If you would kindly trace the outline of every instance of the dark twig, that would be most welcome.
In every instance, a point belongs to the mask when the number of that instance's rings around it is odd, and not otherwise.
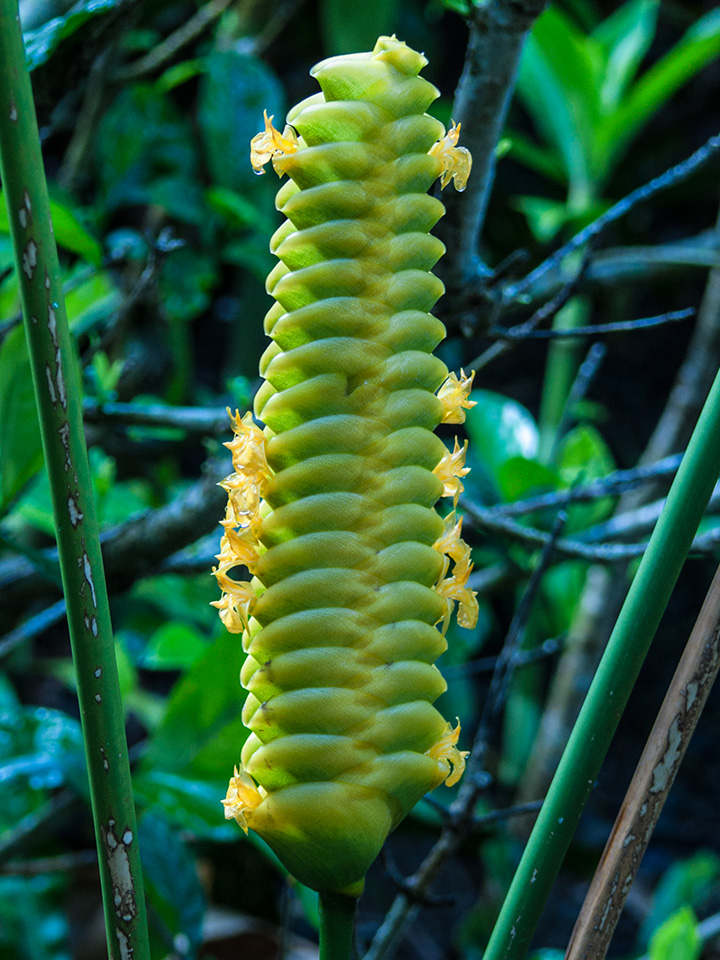
[[[536,309],[529,319],[505,331],[506,335],[502,340],[493,344],[469,365],[469,369],[477,371],[483,368],[513,347],[512,340],[519,340],[529,336],[543,323],[554,318],[573,296],[577,289],[590,261],[591,244],[585,249],[582,261],[577,270],[567,282],[563,284],[553,297]],[[500,303],[497,310],[501,309]]]
[[[0,639],[0,661],[25,643],[33,639],[64,618],[66,611],[65,601],[64,598],[30,618]]]
[[[557,339],[592,337],[603,334],[641,330],[687,319],[696,316],[696,308],[686,308],[676,311],[672,311],[656,316],[634,320],[592,325],[565,329],[528,330],[524,332],[516,326],[507,330],[497,329],[492,330],[489,335],[498,340]]]
[[[478,270],[477,249],[494,175],[496,147],[501,135],[515,84],[520,57],[525,40],[534,21],[545,6],[545,0],[490,0],[481,4],[473,4],[469,22],[470,33],[463,72],[457,88],[453,109],[453,119],[462,124],[462,143],[472,152],[474,168],[463,196],[446,198],[449,214],[446,222],[448,254],[444,262],[450,289],[460,288],[467,276]]]
[[[552,457],[554,458],[558,444],[567,431],[575,416],[576,409],[586,395],[603,361],[607,351],[605,345],[600,343],[596,343],[591,346],[585,359],[580,366],[570,389],[561,418],[556,430],[552,446]]]
[[[610,224],[623,217],[638,204],[646,201],[661,191],[684,182],[720,151],[720,134],[716,134],[689,157],[649,182],[633,191],[616,203],[607,211],[579,232],[566,244],[555,252],[518,283],[509,285],[504,290],[505,300],[513,300],[530,289],[549,272],[557,268],[567,255],[582,248],[590,241],[598,237]]]
[[[92,399],[85,399],[83,408],[85,422],[101,424],[106,423],[117,424],[123,427],[133,426],[173,428],[180,429],[187,433],[203,436],[214,436],[228,434],[228,416],[226,410],[218,408],[175,407],[162,404],[100,403]]]

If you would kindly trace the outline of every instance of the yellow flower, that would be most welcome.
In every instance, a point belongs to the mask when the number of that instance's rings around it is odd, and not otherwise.
[[[442,772],[442,779],[447,787],[451,787],[460,780],[465,768],[465,760],[470,751],[461,751],[457,749],[457,743],[462,729],[458,718],[455,730],[449,723],[446,730],[438,742],[426,752],[426,755],[438,761],[439,766]]]
[[[274,168],[280,176],[284,171],[283,158],[296,152],[299,145],[298,137],[291,127],[289,136],[280,133],[272,124],[273,116],[268,117],[266,109],[264,113],[265,129],[251,140],[250,158],[252,167],[256,174],[263,174],[265,165],[272,159]]]
[[[460,493],[465,489],[460,479],[470,473],[470,468],[465,466],[465,460],[468,444],[467,439],[461,449],[457,439],[455,439],[453,452],[448,451],[432,472],[444,483],[443,497],[453,497],[453,503],[456,507]]]
[[[469,395],[475,375],[475,370],[467,378],[461,368],[459,380],[455,373],[451,372],[437,394],[438,399],[442,402],[444,410],[443,423],[464,423],[466,418],[465,410],[474,407],[478,402],[469,400]]]
[[[246,834],[248,833],[248,817],[261,802],[267,794],[262,787],[258,788],[253,781],[244,771],[235,766],[234,775],[230,780],[226,797],[222,802],[225,807],[225,818],[236,820]]]
[[[441,190],[452,180],[457,191],[461,192],[465,190],[472,164],[472,158],[470,152],[465,147],[457,147],[461,124],[456,125],[451,121],[453,125],[443,138],[434,144],[429,151],[430,155],[438,158],[444,167],[441,176]]]

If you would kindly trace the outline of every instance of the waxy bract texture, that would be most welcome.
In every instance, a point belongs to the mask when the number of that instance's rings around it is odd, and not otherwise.
[[[226,814],[265,839],[297,879],[314,888],[359,893],[364,875],[389,833],[421,796],[442,782],[459,780],[466,756],[456,748],[458,734],[431,704],[446,688],[434,662],[445,648],[444,631],[456,600],[462,625],[474,625],[477,602],[465,584],[472,564],[453,511],[444,520],[433,507],[443,495],[456,502],[465,470],[463,448],[448,449],[432,432],[440,422],[462,422],[471,381],[453,376],[432,352],[445,335],[444,326],[429,313],[444,288],[430,271],[445,249],[429,232],[445,210],[427,191],[437,178],[464,186],[471,160],[451,132],[425,113],[438,91],[417,75],[426,59],[394,38],[381,38],[372,53],[329,59],[311,71],[323,91],[294,108],[282,133],[270,121],[253,142],[252,160],[257,169],[271,159],[277,173],[290,176],[277,194],[277,207],[287,218],[270,242],[279,262],[267,281],[275,302],[264,324],[271,341],[260,364],[265,382],[256,396],[255,416],[266,425],[262,432],[250,415],[234,417],[233,475],[225,481],[229,499],[217,576],[225,595],[217,604],[227,628],[242,633],[247,660],[240,679],[248,692],[242,718],[250,731],[226,799]],[[249,584],[230,575],[241,564],[254,576]]]

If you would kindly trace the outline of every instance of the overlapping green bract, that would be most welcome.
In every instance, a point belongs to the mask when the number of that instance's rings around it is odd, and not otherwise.
[[[429,312],[444,289],[430,271],[445,249],[429,232],[445,208],[425,192],[444,171],[450,177],[456,133],[445,145],[443,125],[424,113],[438,91],[417,75],[426,60],[395,38],[381,38],[373,53],[326,60],[311,71],[323,91],[291,110],[284,135],[270,125],[253,142],[257,166],[272,157],[276,171],[291,176],[278,193],[277,207],[287,218],[270,243],[279,260],[267,283],[276,302],[265,319],[271,342],[260,364],[265,382],[256,397],[255,415],[266,424],[263,437],[249,416],[235,419],[234,475],[225,482],[230,496],[218,576],[226,595],[217,603],[229,629],[242,630],[247,659],[241,680],[248,692],[242,718],[251,731],[226,801],[226,813],[261,834],[297,878],[315,888],[356,892],[387,835],[424,793],[463,769],[455,733],[431,704],[446,687],[433,662],[445,648],[444,629],[454,598],[462,601],[469,622],[474,599],[465,586],[471,563],[453,514],[446,522],[432,508],[440,497],[457,493],[464,451],[449,453],[432,431],[441,421],[460,422],[468,388],[436,396],[449,372],[432,353],[446,331]],[[252,584],[236,583],[227,573],[241,563],[254,573]],[[446,578],[450,557],[455,563],[453,576]]]

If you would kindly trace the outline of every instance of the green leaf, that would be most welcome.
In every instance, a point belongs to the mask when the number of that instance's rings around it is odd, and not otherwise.
[[[517,456],[509,459],[501,466],[498,472],[498,482],[501,496],[504,501],[512,502],[557,488],[559,479],[557,473],[538,461]]]
[[[207,650],[207,642],[196,628],[176,620],[164,624],[153,633],[142,656],[142,666],[148,669],[171,670],[183,670],[192,666]]]
[[[701,851],[686,860],[673,863],[665,873],[654,891],[651,908],[644,921],[637,940],[642,947],[647,944],[653,932],[659,928],[663,922],[681,907],[688,905],[699,911],[704,909],[716,890],[720,877],[720,858],[712,851]]]
[[[149,84],[138,84],[122,89],[101,120],[95,140],[95,157],[102,188],[106,192],[105,205],[110,211],[123,205],[150,203],[150,188],[157,181],[170,179],[176,191],[181,184],[191,192],[197,176],[198,161],[194,145],[196,140],[189,122],[173,105],[170,99]],[[163,194],[162,184],[158,189],[158,198],[167,201],[169,189]],[[175,197],[179,204],[183,199]]]
[[[23,327],[17,327],[8,334],[0,348],[0,506],[5,507],[38,471],[43,463],[43,454],[30,365]]]
[[[694,23],[676,45],[644,74],[634,86],[619,109],[608,122],[604,137],[607,141],[610,158],[608,162],[613,165],[617,164],[624,152],[643,127],[677,90],[720,54],[720,8],[710,11]]]
[[[498,496],[501,490],[500,471],[504,464],[513,457],[534,458],[538,447],[538,428],[532,416],[522,405],[511,399],[495,392],[484,390],[475,390],[470,394],[476,405],[466,413],[466,430],[470,439],[470,449],[474,461],[478,463],[486,477],[491,481]]]
[[[698,932],[696,919],[691,908],[686,906],[674,913],[656,932],[651,939],[649,947],[649,954],[650,960],[697,960],[702,950],[702,941]]]
[[[30,877],[0,876],[0,956],[5,960],[70,960],[70,930],[66,912],[66,889],[69,876],[56,873]]]
[[[398,0],[365,0],[361,3],[349,5],[343,0],[322,0],[320,13],[322,34],[328,56],[369,51],[373,49],[378,36],[392,34],[397,20]]]
[[[564,485],[569,487],[576,483],[588,482],[607,475],[615,469],[615,461],[607,445],[597,430],[589,425],[580,425],[567,433],[559,444],[557,456],[557,466]],[[569,505],[566,529],[568,533],[584,529],[607,518],[613,510],[614,500],[610,496],[587,503]]]
[[[595,41],[582,33],[568,16],[555,7],[549,7],[537,20],[523,52],[518,80],[518,94],[542,135],[563,159],[575,208],[581,208],[594,193],[593,150],[599,115],[598,92],[602,70],[602,50]]]
[[[96,266],[100,265],[102,258],[102,247],[100,243],[88,230],[82,223],[80,214],[67,203],[58,199],[50,200],[50,210],[56,242],[60,248],[76,254],[88,262]],[[4,202],[0,202],[0,231],[9,233],[9,225],[7,207]]]
[[[163,263],[158,284],[163,304],[170,318],[177,321],[190,321],[209,307],[211,293],[218,279],[216,265],[210,256],[188,247],[184,247],[170,253]]]
[[[158,91],[162,93],[166,93],[202,73],[205,68],[205,62],[201,59],[194,59],[192,60],[186,60],[172,66],[163,72],[156,82],[155,86]]]
[[[275,188],[270,175],[261,180],[255,177],[249,161],[249,143],[253,136],[263,129],[263,109],[276,118],[282,128],[282,89],[276,77],[262,61],[235,48],[214,50],[208,55],[199,90],[198,119],[201,130],[201,142],[210,172],[216,184],[242,194],[251,191],[253,196],[264,195],[269,203]]]
[[[229,775],[221,781],[205,781],[158,770],[143,769],[133,776],[133,789],[137,804],[148,812],[160,813],[183,831],[187,831],[196,837],[217,842],[231,842],[238,839],[238,829],[236,825],[225,820],[221,800],[225,795]]]
[[[163,817],[155,813],[146,813],[139,819],[138,828],[145,891],[149,908],[148,915],[151,932],[159,947],[173,945],[181,956],[194,956],[202,941],[202,922],[205,909],[205,899],[194,860],[179,832]]]
[[[632,82],[642,61],[649,49],[655,34],[660,0],[630,0],[594,29],[592,36],[602,47],[605,53],[606,67],[600,93],[600,100],[603,111],[609,114],[617,108],[628,87]]]
[[[237,720],[241,709],[242,695],[238,675],[245,657],[239,637],[224,633],[175,686],[170,696],[165,717],[149,743],[142,761],[143,769],[155,769],[178,773],[191,769],[194,761],[201,749],[211,742],[227,724]],[[238,761],[243,739],[241,736],[235,743],[235,753],[227,757],[227,774],[230,775],[232,764]]]
[[[61,41],[72,35],[88,20],[115,7],[122,0],[80,0],[71,7],[70,11],[62,16],[55,17],[36,29],[27,31],[24,35],[27,65],[31,71],[46,61]]]
[[[508,145],[504,154],[545,177],[564,184],[566,180],[562,160],[554,149],[538,145],[529,138],[515,132],[508,132],[504,142]]]
[[[535,196],[521,196],[513,199],[510,205],[525,215],[531,232],[537,241],[544,244],[551,242],[562,228],[573,216],[566,202]]]

